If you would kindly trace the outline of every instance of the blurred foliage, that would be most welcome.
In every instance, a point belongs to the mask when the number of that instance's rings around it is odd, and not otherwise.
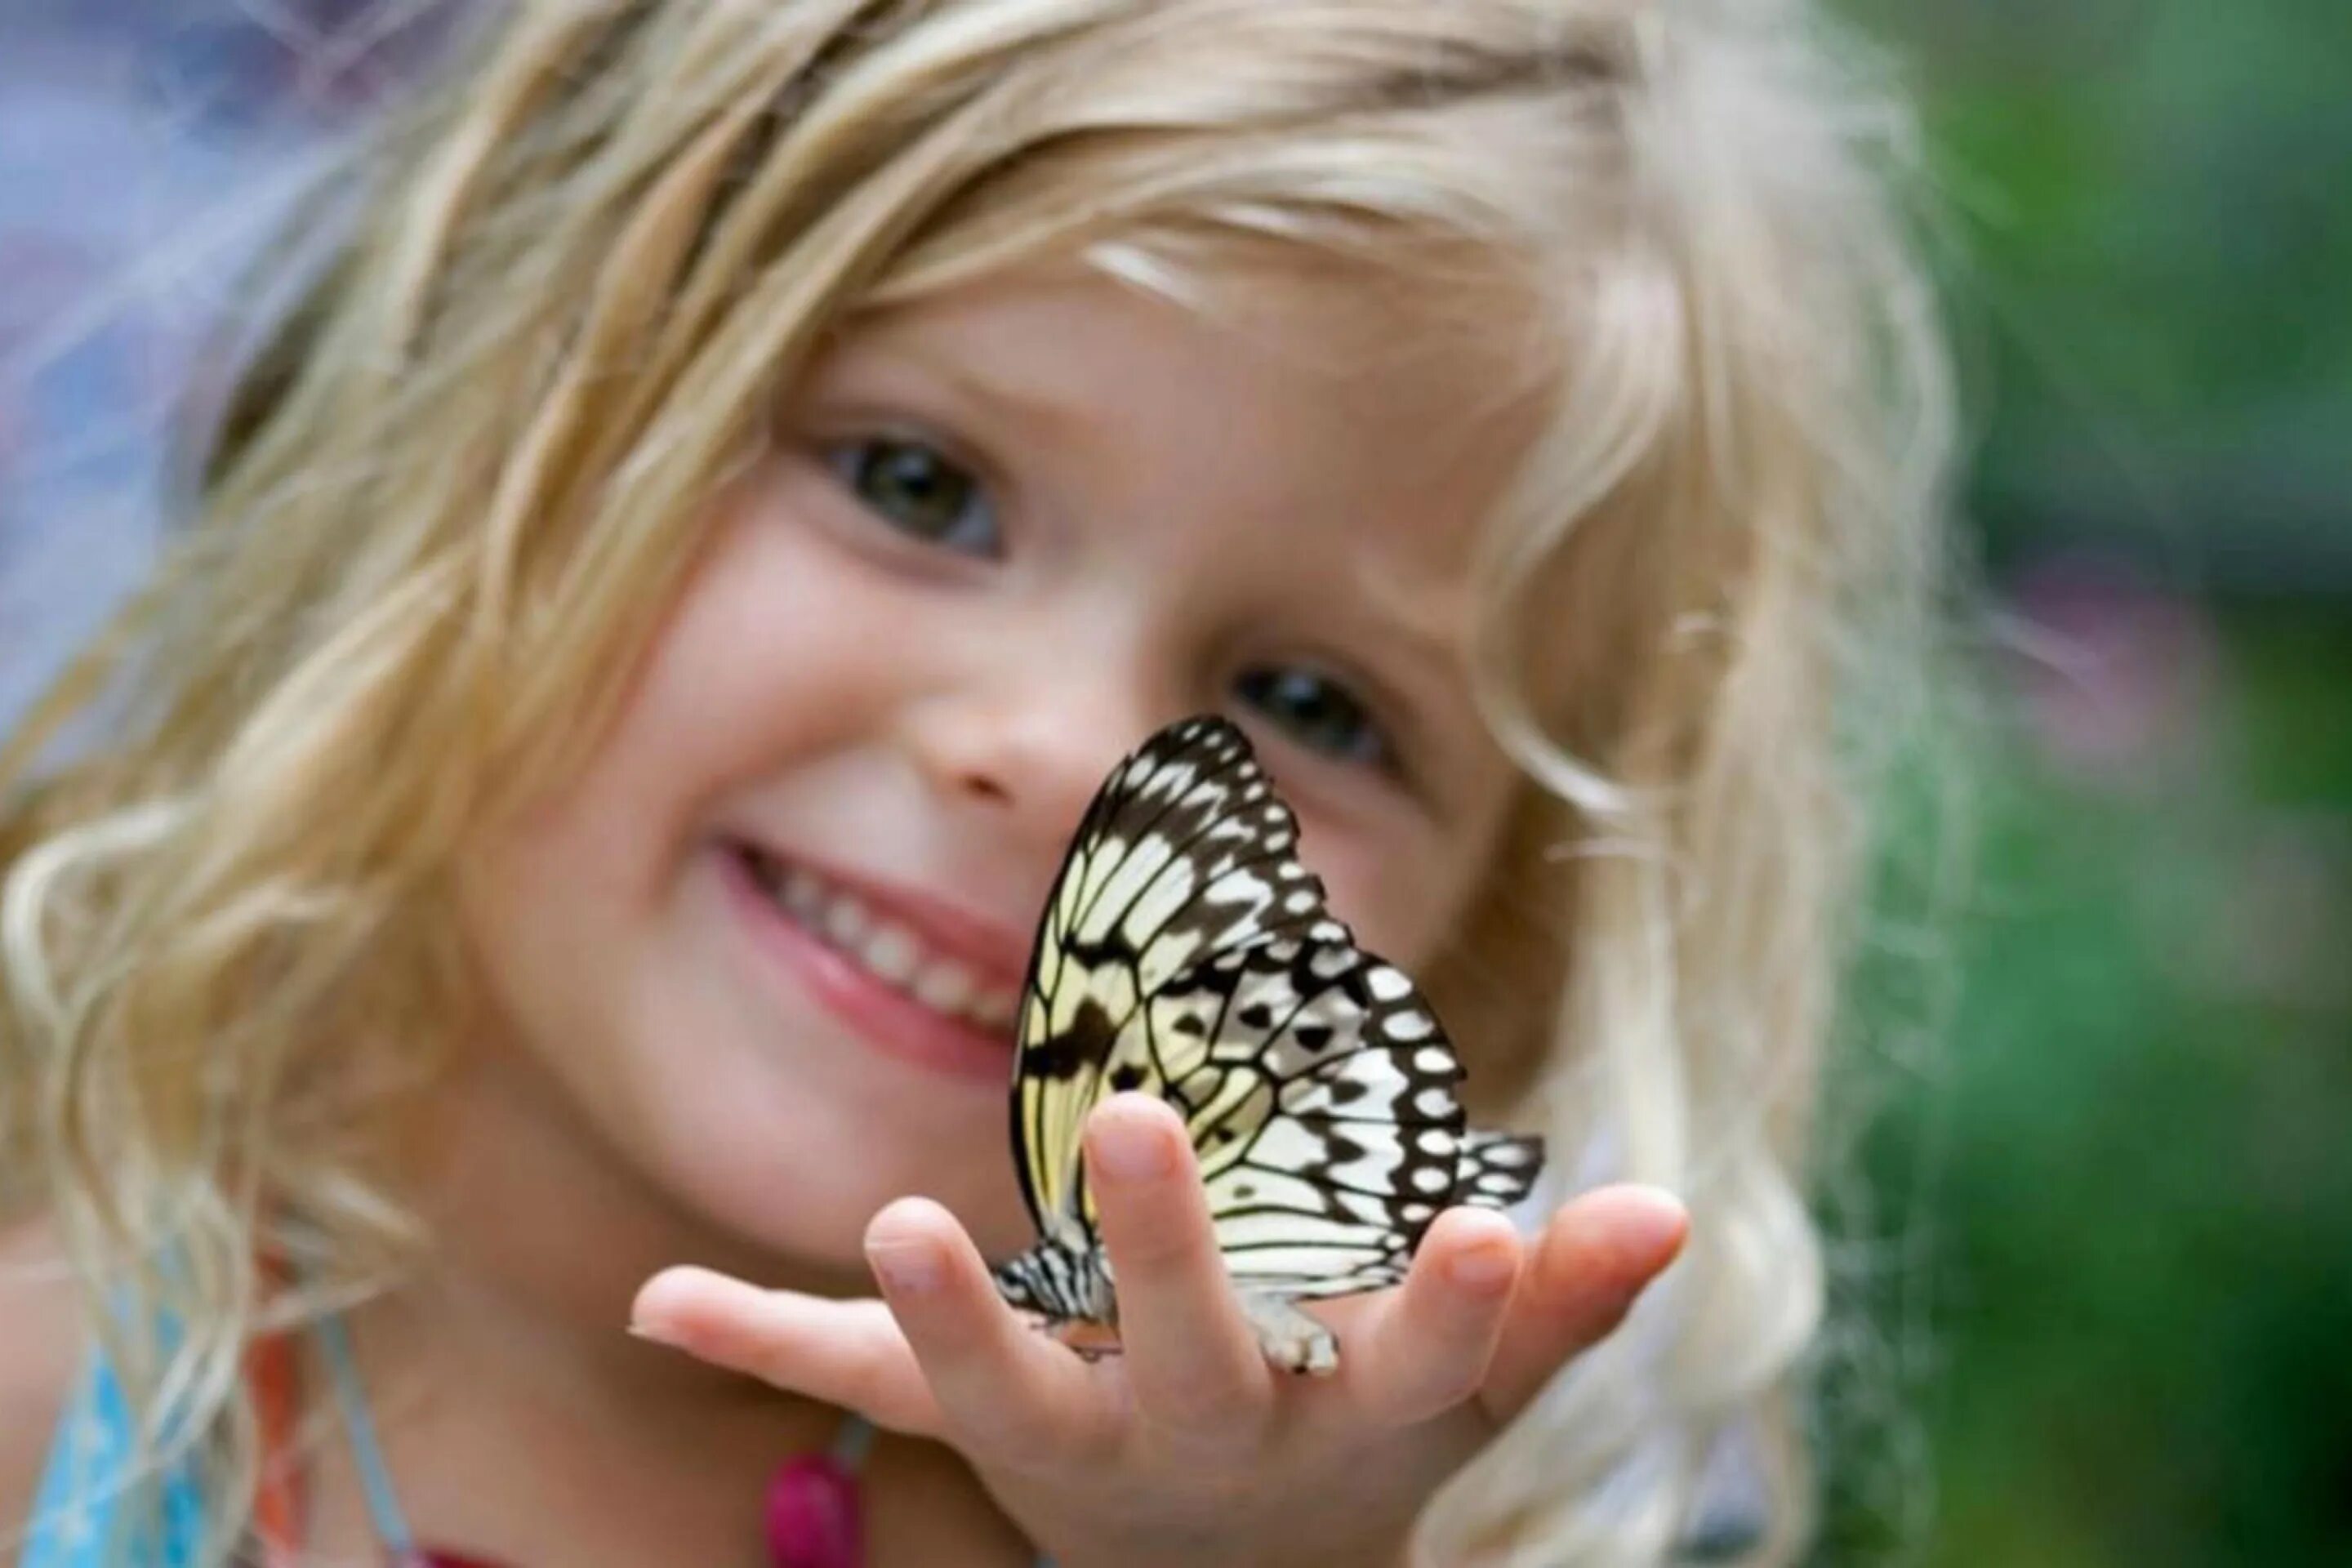
[[[2040,1567],[2352,1564],[2352,4],[2315,0],[2231,6],[2165,0],[1853,0],[1850,5],[1914,68],[1938,185],[1945,262],[1981,447],[1971,492],[2002,649],[1978,653],[1992,714],[1922,768],[1969,775],[1979,852],[1926,965],[1902,942],[1870,955],[1843,1097],[1871,1113],[1853,1163],[1870,1201],[1828,1205],[1843,1328],[1828,1344],[1821,1413],[1831,1487],[1819,1563]],[[1937,973],[1953,986],[1932,1047],[1918,1037]],[[1897,875],[1889,908],[1916,903]]]
[[[1962,986],[1945,1044],[1876,1124],[1867,1160],[1881,1205],[1908,1226],[1877,1238],[1881,1255],[1908,1265],[1849,1281],[1880,1340],[1908,1340],[1924,1293],[1927,1354],[1848,1368],[1845,1378],[1906,1376],[1911,1400],[1887,1431],[1832,1421],[1832,1464],[1842,1468],[1823,1563],[1901,1559],[1959,1567],[2347,1563],[2352,1544],[2352,616],[2270,610],[2221,617],[2227,656],[2207,727],[2147,777],[2087,779],[2055,769],[2021,746],[1979,773],[1981,856],[1956,937]],[[1888,1436],[1924,1440],[1924,1462],[1891,1469]]]
[[[2352,55],[2352,6],[2342,0],[2273,0],[2241,5],[2168,0],[1847,0],[1873,33],[1888,40],[1920,93],[1963,348],[1986,437],[1975,497],[1997,559],[2045,545],[2053,537],[2122,542],[2184,574],[2181,585],[2352,592],[2352,99],[2343,77]]]

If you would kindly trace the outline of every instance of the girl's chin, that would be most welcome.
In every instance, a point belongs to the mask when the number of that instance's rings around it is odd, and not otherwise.
[[[730,1268],[764,1286],[835,1296],[865,1296],[877,1293],[864,1248],[864,1232],[888,1199],[864,1209],[847,1208],[797,1216],[799,1223],[784,1226],[755,1218],[746,1225],[730,1212],[709,1212],[708,1217],[737,1241],[740,1255]],[[974,1226],[961,1208],[948,1203],[982,1257],[993,1264],[1013,1257],[1034,1243],[1034,1232],[1026,1220]]]
[[[864,1256],[864,1233],[878,1211],[899,1198],[917,1194],[940,1202],[961,1222],[986,1256],[999,1258],[1028,1247],[1034,1232],[1022,1206],[1002,1131],[961,1155],[940,1137],[893,1136],[893,1130],[862,1127],[831,1137],[822,1117],[804,1113],[785,1135],[716,1133],[727,1116],[723,1107],[698,1124],[711,1132],[674,1148],[667,1186],[681,1205],[751,1250],[772,1258],[780,1265],[854,1276],[861,1290],[872,1290]]]

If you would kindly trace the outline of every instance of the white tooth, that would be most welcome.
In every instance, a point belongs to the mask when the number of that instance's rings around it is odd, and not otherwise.
[[[969,1005],[975,984],[975,978],[960,964],[949,960],[936,960],[923,965],[916,977],[913,991],[916,1000],[935,1010],[946,1013],[961,1013]]]
[[[823,927],[824,933],[835,942],[845,946],[856,942],[872,924],[871,917],[862,905],[848,894],[835,894],[824,911]]]
[[[893,985],[902,985],[913,975],[919,955],[915,941],[908,931],[893,925],[882,924],[864,941],[859,955],[867,969]]]
[[[1018,1003],[1018,994],[1013,990],[988,992],[974,998],[966,1010],[974,1021],[988,1028],[1001,1029],[1009,1027],[1013,1021]]]
[[[824,891],[822,884],[814,875],[802,868],[794,867],[786,873],[782,892],[782,902],[789,911],[804,918],[814,916],[824,904]]]

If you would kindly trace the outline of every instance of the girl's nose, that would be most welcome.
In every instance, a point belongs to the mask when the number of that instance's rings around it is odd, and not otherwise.
[[[910,742],[918,765],[938,799],[993,822],[992,829],[1031,842],[1025,846],[1055,852],[1068,839],[1111,767],[1160,724],[1180,715],[1157,712],[1139,694],[1106,689],[1116,683],[1087,680],[1081,672],[1046,682],[1048,689],[1027,697],[936,699],[911,718]]]

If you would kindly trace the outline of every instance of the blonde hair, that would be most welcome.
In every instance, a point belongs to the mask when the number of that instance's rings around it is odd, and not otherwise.
[[[1580,1362],[1433,1502],[1422,1536],[1438,1562],[1655,1563],[1685,1528],[1711,1444],[1748,1422],[1778,1507],[1750,1561],[1788,1563],[1804,1537],[1806,1482],[1790,1376],[1822,1312],[1822,1260],[1803,1197],[1809,1110],[1849,925],[1865,747],[1924,626],[1948,422],[1933,317],[1886,191],[1904,122],[1795,0],[524,0],[470,72],[404,118],[358,172],[366,197],[225,412],[192,524],[142,597],[49,697],[0,762],[5,958],[0,1114],[37,1161],[18,1202],[47,1208],[110,1312],[95,1314],[156,1441],[201,1446],[223,1501],[214,1551],[234,1539],[253,1468],[237,1358],[249,1337],[390,1283],[420,1245],[388,1155],[467,1000],[437,910],[454,847],[588,746],[698,542],[692,522],[824,334],[848,317],[1052,255],[1182,297],[1243,249],[1305,250],[1435,299],[1475,275],[1524,329],[1552,415],[1485,553],[1479,700],[1532,781],[1489,893],[1429,980],[1504,1113],[1551,1134],[1559,1162],[1681,1191],[1696,1216],[1688,1254],[1627,1331]],[[112,692],[121,701],[112,744],[36,776],[47,737]],[[298,1260],[303,1289],[266,1297],[249,1265],[257,1253]],[[408,1057],[363,1057],[360,1039],[403,1040]]]

